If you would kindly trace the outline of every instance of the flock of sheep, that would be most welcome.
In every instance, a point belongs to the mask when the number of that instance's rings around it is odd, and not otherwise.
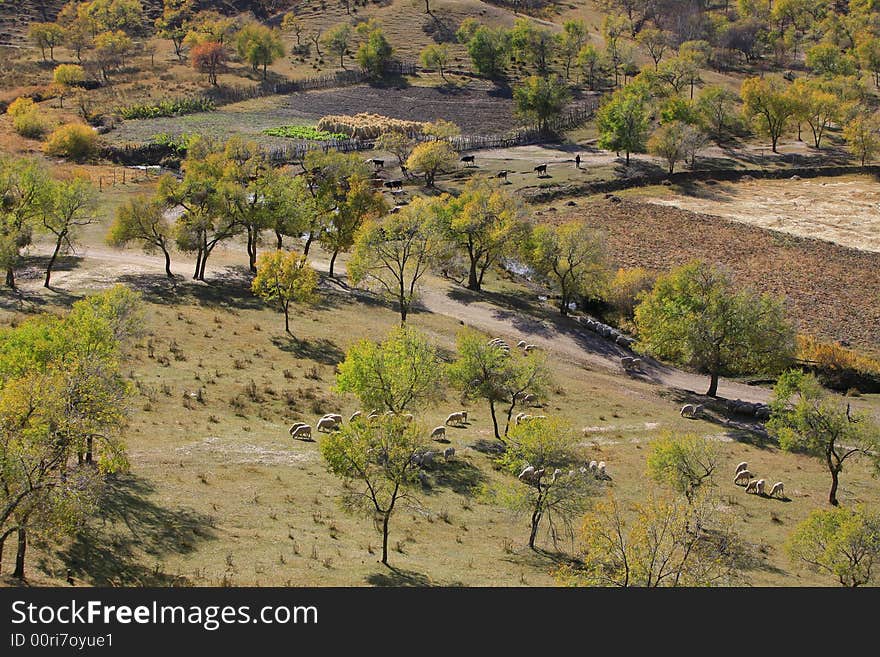
[[[548,484],[542,484],[542,480],[546,472],[546,467],[536,468],[527,462],[518,476],[519,480],[540,489],[542,485],[547,486],[555,484],[560,477],[566,476],[566,472],[558,468],[554,469]],[[600,480],[611,480],[611,476],[606,473],[606,463],[603,461],[596,461],[594,460],[576,470],[572,469],[567,472],[567,476],[572,477],[579,475],[585,476],[588,475]]]
[[[753,493],[760,496],[765,496],[765,490],[766,482],[764,478],[758,479],[749,471],[747,462],[742,462],[736,466],[734,481],[735,486],[745,483],[745,493]],[[784,485],[782,481],[778,481],[772,487],[766,497],[772,497],[776,496],[784,500]]]

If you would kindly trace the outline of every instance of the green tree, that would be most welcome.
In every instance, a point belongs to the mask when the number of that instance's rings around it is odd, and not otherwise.
[[[857,55],[862,66],[867,70],[871,72],[874,82],[875,88],[880,89],[880,38],[872,37],[863,40],[859,45],[857,49]]]
[[[563,61],[565,72],[565,79],[569,81],[571,68],[577,59],[588,39],[588,33],[586,24],[581,20],[568,20],[563,23],[563,31],[557,35],[557,48]]]
[[[742,542],[734,531],[731,515],[720,510],[714,501],[702,497],[694,504],[652,496],[646,502],[634,505],[634,518],[627,523],[628,510],[611,496],[595,505],[585,517],[579,534],[584,564],[579,568],[562,568],[557,575],[562,583],[591,586],[618,587],[693,587],[730,586],[740,580],[742,567]]]
[[[844,129],[844,137],[849,148],[860,161],[862,166],[875,157],[880,150],[880,125],[874,116],[868,116],[857,115],[847,123]]]
[[[813,375],[794,370],[781,375],[776,385],[771,403],[771,418],[767,425],[768,432],[778,437],[780,446],[785,451],[798,452],[819,458],[825,463],[831,477],[831,486],[828,499],[830,505],[838,506],[837,493],[840,475],[847,460],[859,456],[868,457],[879,469],[880,429],[868,414],[852,412],[848,404],[844,406],[824,391],[818,381]]]
[[[62,27],[56,23],[42,22],[32,22],[28,27],[28,36],[33,43],[41,50],[41,55],[44,62],[48,61],[46,57],[46,50],[49,50],[51,61],[55,62],[54,53],[54,49],[62,43],[64,35],[64,31]]]
[[[165,274],[169,279],[174,280],[174,275],[171,270],[170,248],[173,242],[173,227],[167,219],[165,209],[162,204],[141,195],[128,199],[117,208],[115,217],[110,227],[106,240],[109,245],[119,248],[124,247],[131,242],[139,242],[146,253],[161,251],[164,257]]]
[[[571,427],[554,418],[535,418],[515,426],[508,435],[507,448],[497,461],[504,471],[515,476],[520,475],[529,465],[536,470],[544,469],[544,475],[538,479],[521,478],[514,484],[498,485],[489,491],[495,501],[517,512],[526,512],[529,516],[529,530],[528,547],[534,549],[541,522],[546,519],[555,546],[561,529],[574,542],[573,521],[584,513],[598,488],[596,479],[590,474],[582,472],[576,468],[584,459],[578,447],[579,441]]]
[[[647,474],[656,482],[667,485],[677,492],[684,495],[689,503],[694,503],[702,486],[711,485],[712,477],[719,464],[719,455],[717,447],[706,438],[694,435],[674,436],[670,432],[652,442],[647,459]]]
[[[331,28],[322,38],[324,44],[328,51],[338,56],[340,63],[340,67],[344,69],[344,57],[348,50],[352,34],[351,28],[348,24],[342,23]]]
[[[54,236],[54,247],[46,268],[44,287],[49,288],[53,268],[62,247],[72,249],[79,229],[94,222],[97,218],[98,200],[97,191],[89,178],[82,176],[76,176],[67,180],[55,181],[48,185],[41,211],[42,227]]]
[[[0,156],[0,236],[0,268],[6,269],[5,284],[15,290],[15,281],[14,270],[20,264],[21,250],[31,243],[33,229],[41,210],[46,190],[45,181],[49,175],[45,169],[36,159],[10,158],[6,156]]]
[[[251,65],[255,72],[262,66],[262,79],[267,79],[267,67],[285,55],[285,51],[279,31],[257,23],[250,23],[241,28],[236,35],[236,48],[239,55],[242,59]]]
[[[95,52],[104,80],[109,82],[109,72],[124,67],[126,56],[134,49],[134,41],[122,30],[101,32],[94,39]]]
[[[427,68],[436,68],[444,81],[448,81],[445,75],[445,70],[449,60],[449,52],[447,44],[430,44],[423,49],[420,53],[420,60],[423,66]]]
[[[381,29],[376,28],[369,32],[366,40],[360,46],[356,54],[356,60],[363,70],[376,79],[382,78],[387,66],[390,62],[394,51]]]
[[[189,30],[189,24],[193,17],[195,5],[194,0],[163,0],[163,13],[155,21],[156,32],[158,36],[171,40],[176,55],[181,62],[184,58],[182,48],[183,42]]]
[[[508,353],[496,345],[490,343],[485,336],[474,331],[468,331],[459,335],[457,343],[458,358],[448,367],[449,378],[453,385],[460,390],[467,399],[483,399],[488,402],[496,439],[501,440],[508,435],[513,412],[527,394],[540,395],[545,391],[549,380],[549,371],[543,357],[534,351],[527,354],[517,351]],[[500,430],[497,414],[498,405],[503,405],[506,419],[503,434]]]
[[[63,101],[65,93],[69,91],[71,87],[77,86],[85,81],[85,72],[81,66],[73,64],[60,64],[54,69],[53,76],[53,81],[59,92],[59,106],[63,108]]]
[[[546,130],[550,122],[561,114],[570,98],[570,91],[562,79],[557,77],[548,77],[530,76],[520,85],[514,88],[513,95],[517,113],[524,118],[538,124],[539,129]]]
[[[587,297],[597,294],[602,288],[605,280],[603,244],[597,233],[581,221],[571,221],[557,226],[543,224],[536,227],[525,244],[525,258],[538,275],[560,296],[559,308],[562,315],[567,315],[571,304],[578,296]]]
[[[842,52],[837,45],[829,43],[819,43],[807,50],[805,60],[806,65],[817,74],[831,77],[838,76],[847,76],[855,74],[857,70],[857,62],[853,57]]]
[[[696,107],[703,124],[708,128],[713,138],[718,141],[735,128],[736,112],[735,108],[737,97],[733,92],[720,85],[705,88],[697,100]]]
[[[840,508],[827,510],[814,509],[808,518],[799,524],[786,542],[786,551],[793,562],[803,562],[812,569],[829,575],[837,579],[841,586],[856,587],[870,584],[876,580],[875,566],[880,560],[880,515],[864,506],[859,506],[853,509]]]
[[[380,221],[368,221],[357,232],[351,258],[348,264],[348,273],[355,285],[365,283],[378,289],[383,296],[397,303],[402,325],[406,322],[410,310],[417,297],[419,281],[428,270],[437,248],[438,240],[431,227],[436,211],[434,201],[416,199],[397,213],[388,215]]]
[[[494,79],[502,76],[509,57],[508,39],[504,30],[479,26],[473,31],[465,42],[469,56],[476,72],[481,75]],[[464,35],[463,30],[458,30],[459,38]]]
[[[648,117],[643,99],[635,94],[623,92],[615,92],[610,101],[600,107],[596,120],[598,129],[600,133],[598,144],[600,148],[617,152],[624,151],[626,155],[626,165],[630,163],[630,152],[644,152],[648,126]]]
[[[335,263],[339,253],[349,251],[353,246],[358,231],[364,223],[376,220],[386,214],[389,208],[382,194],[373,190],[369,179],[364,176],[354,176],[348,179],[344,195],[338,202],[325,229],[319,238],[323,247],[331,253],[329,268],[329,275],[333,278]]]
[[[576,63],[586,77],[588,86],[590,90],[594,90],[602,70],[602,59],[600,53],[594,46],[587,44],[578,52]]]
[[[412,491],[418,483],[418,468],[413,457],[424,448],[424,431],[415,423],[409,423],[401,416],[382,416],[374,422],[357,419],[321,440],[320,451],[330,471],[347,482],[343,500],[344,508],[364,513],[373,519],[382,536],[382,563],[388,566],[388,542],[390,521],[400,501],[412,496]]]
[[[436,140],[421,143],[414,147],[406,162],[406,167],[409,171],[422,174],[427,187],[434,187],[435,180],[438,173],[456,167],[457,155],[448,141]]]
[[[426,336],[412,328],[402,326],[390,332],[384,342],[378,343],[368,340],[363,340],[350,347],[343,362],[338,368],[336,389],[341,392],[351,392],[359,398],[363,408],[372,409],[382,409],[397,414],[420,408],[437,397],[441,376],[440,364],[436,348],[428,342]]]
[[[660,126],[652,135],[647,144],[648,152],[665,160],[667,165],[667,171],[670,176],[674,173],[675,163],[686,159],[686,124],[680,121],[674,121]]]
[[[309,265],[306,258],[294,252],[286,252],[282,250],[275,250],[263,254],[259,259],[257,265],[257,273],[252,283],[252,292],[267,302],[280,308],[285,316],[285,331],[291,335],[289,317],[290,303],[311,304],[317,301],[316,289],[318,282],[317,272]]]
[[[640,349],[680,364],[689,365],[711,377],[707,395],[716,396],[719,376],[723,374],[768,373],[778,372],[790,362],[794,352],[794,328],[786,316],[783,304],[769,295],[759,295],[735,283],[727,273],[704,262],[696,261],[675,269],[659,278],[650,294],[646,295],[636,309],[635,320],[638,329]]]
[[[87,161],[94,158],[98,153],[98,135],[92,127],[80,122],[74,122],[59,126],[48,137],[43,147],[44,152],[52,156],[66,158],[79,162]]]
[[[440,234],[456,250],[465,250],[468,260],[468,289],[480,291],[486,272],[498,262],[505,252],[510,252],[515,238],[520,231],[522,210],[516,198],[502,189],[481,180],[472,180],[467,183],[458,197],[444,197],[444,202],[438,205],[437,221]]]
[[[297,46],[302,46],[301,39],[302,34],[305,30],[305,24],[301,18],[297,16],[292,11],[285,14],[282,20],[282,29],[286,32],[293,32],[295,36]]]
[[[513,27],[508,34],[508,42],[511,49],[518,59],[526,62],[535,67],[538,74],[545,75],[549,72],[550,63],[554,56],[559,42],[550,31],[539,26],[531,20],[526,18],[517,18]]]
[[[635,40],[647,51],[653,62],[656,71],[661,60],[666,52],[672,45],[671,39],[667,33],[661,30],[654,28],[647,28],[640,31]]]
[[[743,101],[743,111],[746,118],[754,121],[761,132],[771,138],[772,152],[777,153],[777,144],[795,110],[795,105],[784,83],[777,78],[770,77],[745,79],[742,84],[740,94]]]
[[[806,122],[812,131],[814,147],[820,148],[822,139],[829,127],[837,123],[846,109],[838,96],[824,90],[813,82],[801,78],[795,81],[790,89],[795,107],[795,117],[799,122]]]

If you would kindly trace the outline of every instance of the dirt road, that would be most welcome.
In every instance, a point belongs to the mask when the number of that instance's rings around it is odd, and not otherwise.
[[[620,366],[620,357],[631,354],[609,341],[580,327],[575,320],[551,314],[541,317],[502,307],[470,293],[464,294],[458,285],[437,279],[436,284],[423,287],[420,304],[426,311],[451,317],[479,330],[515,342],[524,340],[560,358],[595,369],[604,369],[623,377],[634,376],[661,386],[703,393],[708,386],[708,378],[679,370],[646,358],[642,374],[626,375]],[[124,251],[92,246],[83,249],[79,255],[88,260],[99,261],[107,264],[95,270],[60,271],[53,275],[53,282],[61,287],[72,287],[77,277],[92,276],[110,282],[122,276],[145,271],[164,272],[164,262],[162,258],[133,251]],[[722,379],[719,383],[718,393],[721,397],[766,402],[771,391],[762,387],[746,385]],[[209,260],[208,273],[219,265],[243,265],[237,251],[222,250]],[[172,271],[188,284],[192,284],[190,263],[172,259]],[[325,273],[330,265],[324,260],[313,260],[311,265]],[[337,263],[337,272],[344,272],[344,265]],[[44,249],[33,249],[41,256]]]

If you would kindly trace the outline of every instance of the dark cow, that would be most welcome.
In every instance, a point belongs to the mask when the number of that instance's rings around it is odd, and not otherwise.
[[[465,155],[460,158],[460,162],[467,164],[465,165],[471,164],[469,165],[474,165],[475,157],[474,155]]]
[[[384,182],[384,187],[392,190],[397,189],[402,189],[402,180],[392,180]]]
[[[546,175],[547,173],[547,166],[549,166],[545,163],[537,166],[532,169],[540,175]]]
[[[384,160],[380,159],[373,158],[366,161],[370,163],[378,170],[384,168]]]
[[[496,177],[503,180],[507,181],[508,175],[510,172],[507,170],[503,170],[499,172],[498,173]]]

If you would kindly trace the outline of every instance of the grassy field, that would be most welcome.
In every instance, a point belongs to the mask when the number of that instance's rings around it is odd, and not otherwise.
[[[481,499],[479,487],[502,478],[487,455],[473,448],[492,433],[487,409],[477,403],[469,407],[470,426],[449,431],[457,459],[430,472],[430,487],[419,493],[420,506],[403,510],[392,524],[392,570],[377,564],[378,537],[370,521],[345,514],[336,503],[342,484],[325,470],[315,443],[292,441],[285,430],[292,420],[310,421],[327,412],[351,413],[356,400],[333,392],[334,371],[346,348],[361,337],[380,338],[398,322],[396,313],[379,302],[324,284],[322,303],[293,320],[294,340],[284,334],[280,317],[249,295],[240,244],[218,252],[209,265],[209,284],[168,284],[155,267],[145,266],[134,253],[115,262],[90,255],[88,242],[83,257],[64,260],[53,293],[40,288],[37,258],[22,276],[25,304],[3,293],[0,322],[18,321],[28,311],[64,307],[77,297],[120,280],[144,292],[148,305],[147,334],[135,350],[129,370],[137,389],[128,441],[132,472],[117,479],[89,530],[61,548],[43,546],[31,564],[35,582],[56,582],[71,567],[78,582],[99,584],[312,585],[552,585],[552,572],[572,545],[563,541],[556,550],[543,531],[537,553],[526,549],[527,522]],[[823,505],[829,479],[818,460],[789,454],[713,417],[708,421],[684,421],[676,412],[687,393],[585,365],[549,352],[555,383],[540,412],[562,416],[584,431],[583,446],[589,457],[607,461],[612,493],[628,503],[644,499],[647,443],[662,431],[693,432],[716,440],[723,456],[716,493],[735,514],[739,528],[758,560],[745,576],[748,584],[827,584],[826,579],[790,566],[781,549],[786,534],[814,508]],[[756,498],[733,486],[726,474],[743,459],[763,478],[785,480],[789,501]],[[450,315],[419,311],[410,320],[448,354],[463,323]],[[864,466],[856,465],[845,472],[841,496],[845,502],[880,503],[880,488]],[[435,426],[461,402],[448,390],[443,401],[417,418],[426,427]],[[499,295],[523,294],[517,286],[493,278],[488,288]],[[880,409],[880,399],[864,396],[858,405]],[[97,249],[98,226],[85,238]],[[553,310],[534,305],[536,318]],[[524,306],[517,325],[527,326]],[[190,397],[201,389],[202,403]]]

